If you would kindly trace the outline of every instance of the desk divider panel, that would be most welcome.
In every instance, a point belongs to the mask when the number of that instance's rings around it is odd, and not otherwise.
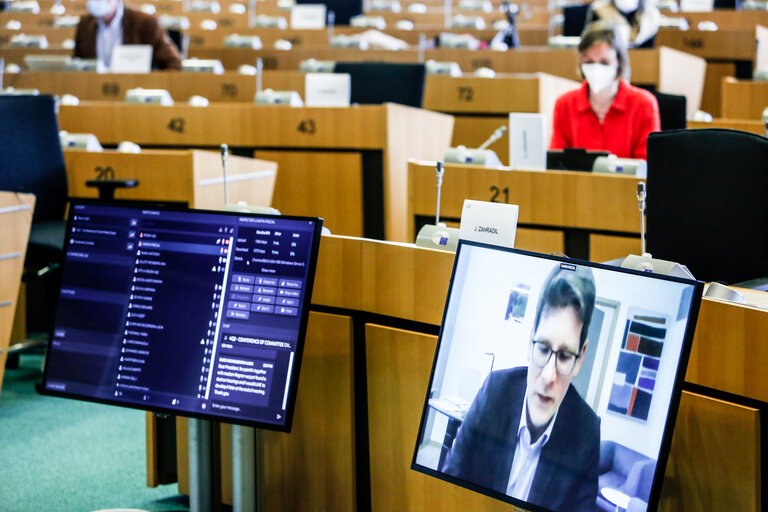
[[[763,111],[768,105],[768,81],[753,81],[737,80],[732,77],[724,77],[721,82],[722,90],[721,117],[731,119],[738,119],[761,120]]]
[[[73,197],[97,197],[97,189],[85,186],[85,181],[93,179],[139,179],[139,186],[131,189],[118,189],[115,194],[117,199],[136,199],[187,202],[190,207],[205,209],[221,209],[225,203],[221,158],[218,152],[194,150],[144,150],[138,154],[112,152],[88,152],[80,150],[65,150],[64,154],[67,171],[69,194]],[[234,156],[228,158],[229,199],[232,204],[242,200],[252,205],[271,206],[278,168],[274,162]]]
[[[14,320],[17,309],[26,310],[23,306],[19,308],[18,304],[21,279],[24,268],[24,262],[35,204],[35,195],[0,191],[0,255],[0,391],[2,387],[2,382]]]
[[[639,252],[640,215],[636,197],[637,179],[633,177],[565,171],[548,171],[500,170],[462,165],[446,165],[441,194],[441,219],[446,222],[459,222],[464,199],[500,202],[519,205],[518,227],[546,231],[555,231],[564,235],[564,252],[572,257],[598,261],[626,256],[623,249],[628,241],[637,240],[638,248],[633,252]],[[433,166],[424,163],[410,162],[409,167],[409,233],[413,238],[421,224],[434,221],[436,189]],[[589,251],[591,234],[600,234],[614,239],[621,252],[615,253],[598,252],[599,259],[595,260]]]
[[[280,170],[280,178],[275,189],[273,205],[280,211],[294,215],[318,215],[324,217],[324,224],[332,233],[359,237],[364,236],[363,223],[363,160],[360,152],[335,152],[260,150],[254,153],[255,157],[277,162]]]

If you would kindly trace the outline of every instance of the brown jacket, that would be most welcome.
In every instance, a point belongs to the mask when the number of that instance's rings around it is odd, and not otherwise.
[[[125,6],[122,20],[123,26],[123,35],[122,44],[150,44],[153,48],[152,65],[153,69],[181,69],[181,56],[177,48],[165,31],[160,26],[155,17]],[[91,59],[96,58],[96,40],[98,28],[98,20],[88,13],[81,18],[76,31],[74,57]]]

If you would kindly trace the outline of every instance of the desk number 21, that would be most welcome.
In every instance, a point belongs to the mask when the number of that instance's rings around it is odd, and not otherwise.
[[[504,187],[503,189],[497,186],[490,186],[491,195],[490,202],[500,202],[509,203],[509,187]]]

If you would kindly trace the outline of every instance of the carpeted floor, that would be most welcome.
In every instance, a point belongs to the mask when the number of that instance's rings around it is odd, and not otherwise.
[[[41,377],[42,356],[38,354],[21,355],[19,368],[6,370],[0,398],[0,511],[7,512],[83,512],[114,508],[134,508],[152,511],[189,510],[188,498],[179,496],[176,484],[152,488],[146,487],[145,434],[145,419],[142,411],[38,395],[33,386]]]

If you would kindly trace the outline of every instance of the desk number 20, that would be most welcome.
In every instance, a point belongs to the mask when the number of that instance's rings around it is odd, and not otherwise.
[[[490,186],[491,195],[490,202],[500,202],[509,203],[509,188],[507,187],[501,188],[497,186]]]

